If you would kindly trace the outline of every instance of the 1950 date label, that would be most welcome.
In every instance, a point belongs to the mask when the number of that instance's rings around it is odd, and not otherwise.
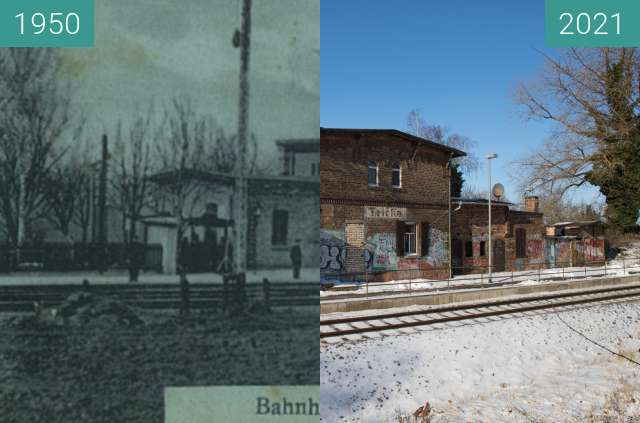
[[[94,0],[22,0],[18,1],[0,1],[0,47],[92,47],[94,43]]]

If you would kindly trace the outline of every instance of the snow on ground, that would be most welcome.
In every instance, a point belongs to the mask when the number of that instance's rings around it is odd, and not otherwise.
[[[128,283],[128,273],[124,271],[109,271],[101,275],[96,272],[61,272],[57,273],[51,272],[32,273],[28,272],[7,274],[0,274],[0,285],[23,285],[43,283],[50,284],[81,284],[85,278],[92,284],[107,284]],[[272,282],[294,282],[291,269],[267,269],[247,272],[247,283],[254,283],[262,282],[263,278],[267,278]],[[178,283],[178,275],[160,274],[155,272],[140,273],[139,283]],[[188,281],[198,283],[222,283],[222,275],[215,273],[188,274]],[[316,283],[319,279],[319,270],[315,268],[301,269],[301,277],[296,281],[303,282]]]
[[[640,362],[640,303],[630,302],[551,312],[459,322],[435,327],[422,327],[403,335],[378,336],[364,341],[321,345],[321,422],[398,422],[396,415],[400,412],[409,414],[428,401],[434,410],[432,423],[449,422],[567,422],[640,421],[640,366],[613,355],[588,341],[567,327],[560,318],[590,338],[614,351]],[[618,420],[619,416],[633,417],[638,420]],[[606,420],[607,416],[616,416],[615,420]]]
[[[577,267],[544,269],[539,272],[535,270],[508,272],[497,272],[492,275],[492,283],[516,283],[520,285],[531,285],[554,282],[562,278],[567,279],[622,276],[636,273],[640,273],[640,259],[627,260],[623,261],[619,259],[601,267]],[[452,280],[448,281],[424,279],[399,280],[387,282],[378,282],[366,284],[336,283],[342,289],[321,291],[321,298],[327,299],[348,295],[361,295],[400,292],[403,296],[412,291],[420,291],[438,289],[445,289],[468,288],[472,286],[489,286],[487,274],[456,275]]]

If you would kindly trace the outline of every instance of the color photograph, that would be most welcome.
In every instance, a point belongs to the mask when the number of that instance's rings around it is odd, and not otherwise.
[[[633,26],[640,15],[620,2],[526,1],[417,1],[385,2],[324,0],[321,5],[320,210],[320,336],[321,422],[628,422],[640,420],[640,307],[640,237],[639,233],[640,185],[640,53]]]

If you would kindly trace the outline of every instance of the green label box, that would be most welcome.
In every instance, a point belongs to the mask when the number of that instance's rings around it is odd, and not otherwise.
[[[0,47],[94,47],[94,0],[0,0]]]
[[[635,47],[640,46],[640,1],[636,0],[545,0],[545,42],[548,47]]]
[[[315,385],[306,385],[302,386],[224,386],[202,387],[169,387],[164,389],[165,417],[164,423],[308,423],[318,423],[320,419],[319,386]]]

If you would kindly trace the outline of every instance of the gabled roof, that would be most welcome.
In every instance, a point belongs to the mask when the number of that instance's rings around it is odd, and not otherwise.
[[[367,129],[345,128],[326,128],[320,127],[321,135],[324,133],[330,134],[349,133],[365,135],[368,134],[379,134],[392,136],[424,144],[439,150],[449,153],[454,157],[459,157],[466,156],[466,153],[460,150],[423,138],[401,131],[394,129]]]

